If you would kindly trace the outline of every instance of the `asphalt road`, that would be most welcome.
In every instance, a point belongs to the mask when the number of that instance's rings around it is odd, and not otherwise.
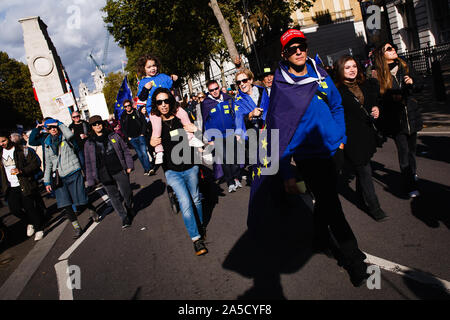
[[[450,135],[445,133],[419,135],[417,160],[421,197],[411,200],[402,196],[396,149],[391,139],[373,157],[375,189],[382,207],[391,218],[383,223],[376,222],[354,204],[354,180],[349,184],[350,188],[341,188],[341,199],[344,211],[362,250],[381,266],[380,288],[353,287],[346,272],[332,258],[311,252],[311,203],[308,196],[297,200],[291,211],[267,218],[259,238],[249,237],[246,226],[249,186],[229,195],[224,185],[206,187],[205,194],[210,201],[204,212],[208,225],[207,246],[210,253],[200,257],[196,256],[180,215],[172,213],[165,189],[165,180],[161,169],[154,177],[144,176],[139,161],[135,162],[137,169],[131,176],[135,198],[139,211],[130,228],[122,230],[119,216],[113,211],[98,224],[89,224],[88,214],[84,213],[79,217],[82,225],[86,227],[86,236],[73,251],[67,252],[74,242],[71,226],[62,221],[37,244],[31,239],[26,239],[2,253],[21,257],[1,267],[10,276],[1,278],[0,297],[11,298],[4,289],[17,288],[17,299],[60,299],[89,300],[93,299],[148,300],[179,299],[183,300],[238,299],[327,299],[385,300],[450,299],[450,233]],[[59,275],[63,281],[58,282],[56,265],[79,266],[78,287],[68,291],[60,271]],[[27,271],[20,263],[26,260],[31,253],[35,254],[36,267]],[[100,197],[95,203],[99,205],[104,201]],[[28,250],[28,257],[22,254]]]

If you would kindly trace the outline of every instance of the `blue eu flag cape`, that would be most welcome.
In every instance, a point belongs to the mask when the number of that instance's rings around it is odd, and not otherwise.
[[[127,76],[125,76],[121,86],[118,92],[114,108],[115,119],[120,119],[121,115],[124,110],[123,103],[123,101],[128,99],[128,100],[132,101],[132,94],[131,90],[128,85],[127,78]]]
[[[266,118],[266,127],[261,136],[258,147],[259,159],[264,159],[253,167],[251,188],[247,223],[249,230],[258,226],[263,219],[272,212],[276,212],[279,208],[285,194],[284,189],[284,184],[280,174],[265,175],[263,170],[269,166],[278,165],[273,161],[279,161],[295,132],[302,118],[310,104],[318,88],[319,84],[328,75],[325,71],[317,66],[313,59],[308,58],[307,63],[311,65],[316,72],[316,77],[309,77],[301,81],[297,81],[289,74],[286,62],[280,62],[279,66],[276,70],[274,76],[269,105]],[[267,158],[273,158],[271,147],[271,130],[278,129],[279,135],[279,141],[274,141],[273,144],[278,146],[278,158],[268,163]]]

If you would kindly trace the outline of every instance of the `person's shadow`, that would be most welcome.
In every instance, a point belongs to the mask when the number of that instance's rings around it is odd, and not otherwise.
[[[157,179],[151,184],[137,192],[134,196],[133,200],[135,204],[135,210],[137,215],[141,210],[146,208],[151,205],[154,200],[165,192],[166,185],[161,179]]]
[[[417,183],[420,191],[420,196],[415,198],[411,202],[411,211],[414,216],[430,227],[435,228],[439,227],[439,222],[442,222],[448,228],[450,228],[450,217],[447,212],[450,212],[450,186],[423,179],[419,179]],[[398,172],[385,168],[385,166],[376,162],[372,162],[373,173],[373,177],[385,184],[386,186],[385,190],[400,198],[407,199],[402,191],[402,177]],[[380,171],[387,174],[381,175],[375,171]]]
[[[294,273],[301,269],[312,255],[312,242],[313,230],[312,209],[305,204],[312,200],[307,196],[303,196],[308,202],[302,201],[301,196],[287,196],[278,208],[275,203],[273,208],[259,220],[257,227],[253,227],[245,232],[233,247],[223,263],[224,268],[236,272],[245,277],[253,279],[254,285],[236,299],[243,300],[271,299],[280,300],[285,299],[280,279],[281,273]]]

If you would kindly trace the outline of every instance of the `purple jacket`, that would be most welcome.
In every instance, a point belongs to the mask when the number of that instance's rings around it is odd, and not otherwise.
[[[95,142],[88,138],[84,147],[85,160],[86,172],[86,180],[89,186],[95,185],[98,180],[98,173],[96,165],[96,161]],[[113,132],[108,135],[109,143],[113,144],[113,147],[124,170],[129,168],[134,170],[134,162],[131,154],[126,144],[123,140],[117,133]]]

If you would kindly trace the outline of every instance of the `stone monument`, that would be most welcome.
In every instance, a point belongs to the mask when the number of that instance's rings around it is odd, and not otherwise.
[[[35,17],[24,18],[19,20],[23,30],[24,44],[27,63],[31,74],[31,78],[37,95],[43,116],[55,118],[66,124],[71,123],[71,112],[78,109],[74,94],[71,89],[71,85],[60,58],[47,32],[47,25],[37,16]]]

